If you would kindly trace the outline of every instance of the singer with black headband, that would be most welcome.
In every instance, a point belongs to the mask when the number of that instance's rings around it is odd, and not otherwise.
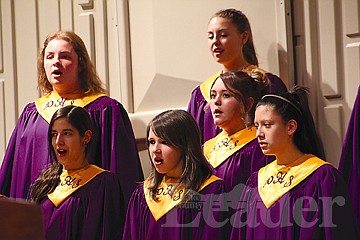
[[[278,95],[271,94],[263,96],[256,107],[254,124],[256,128],[256,135],[263,154],[276,156],[275,160],[251,175],[239,200],[238,211],[234,217],[232,223],[231,239],[267,239],[269,236],[274,239],[360,239],[358,226],[349,197],[346,185],[339,171],[329,163],[323,160],[323,148],[317,135],[312,116],[308,106],[307,94],[308,90],[303,87],[295,87],[292,91]]]

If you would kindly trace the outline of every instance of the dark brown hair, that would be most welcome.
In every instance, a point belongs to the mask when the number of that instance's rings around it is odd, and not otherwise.
[[[149,136],[150,129],[160,138],[168,142],[169,145],[174,147],[180,149],[182,158],[184,161],[184,169],[180,179],[179,185],[185,186],[185,193],[184,200],[191,198],[190,193],[193,191],[198,191],[202,185],[212,174],[211,166],[203,154],[201,144],[201,136],[197,124],[191,115],[187,112],[183,110],[169,110],[159,114],[152,120],[150,122],[147,127],[147,139]],[[148,179],[151,183],[149,189],[154,200],[156,200],[156,191],[164,176],[163,174],[158,173],[153,165]]]
[[[219,77],[223,82],[226,88],[232,96],[236,98],[239,102],[243,104],[245,110],[244,114],[248,114],[250,118],[250,124],[252,124],[254,120],[255,114],[255,107],[256,105],[263,95],[269,93],[270,89],[269,85],[269,81],[265,74],[255,69],[249,75],[245,72],[241,71],[232,71],[221,73]],[[254,104],[251,107],[249,104],[248,98],[254,98]]]
[[[56,157],[54,148],[52,146],[52,129],[55,121],[61,118],[65,118],[79,133],[82,138],[87,130],[92,130],[92,123],[90,117],[88,113],[84,108],[70,105],[64,107],[57,110],[52,117],[48,130],[48,145],[50,158],[53,163],[50,166],[43,170],[37,180],[32,184],[28,198],[32,201],[39,204],[45,198],[47,194],[53,192],[59,183],[61,174],[63,169],[62,165],[58,162]]]
[[[216,17],[219,17],[227,19],[231,21],[235,26],[240,34],[244,32],[248,32],[248,39],[243,48],[243,54],[245,59],[248,63],[253,65],[258,66],[258,61],[253,41],[253,38],[251,29],[250,24],[247,17],[239,10],[235,10],[237,9],[229,8],[231,9],[227,9],[221,10],[217,12],[212,16],[210,20]]]
[[[265,95],[259,102],[256,107],[263,106],[268,106],[273,107],[274,111],[278,113],[282,117],[282,121],[286,124],[290,120],[294,120],[297,122],[298,126],[294,134],[294,143],[301,152],[315,155],[320,158],[325,159],[324,149],[321,141],[317,133],[312,115],[308,105],[308,99],[309,89],[305,87],[298,86],[294,86],[294,88],[288,92],[285,93]]]

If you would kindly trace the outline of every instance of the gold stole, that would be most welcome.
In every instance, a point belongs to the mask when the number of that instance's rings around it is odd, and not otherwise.
[[[258,188],[259,194],[266,207],[269,208],[273,204],[285,194],[300,183],[317,169],[321,166],[329,163],[322,160],[313,155],[309,154],[304,155],[292,163],[285,165],[278,165],[276,160],[269,164],[259,170],[258,175]]]
[[[177,186],[178,182],[172,180],[164,176],[162,181],[158,187],[156,197],[159,199],[156,202],[151,196],[151,194],[148,188],[150,181],[146,180],[144,183],[143,188],[145,195],[146,202],[155,220],[157,221],[171,210],[176,206],[182,202],[185,191],[185,187],[181,186],[177,187],[176,191],[172,193],[174,188]],[[205,181],[199,190],[200,191],[211,183],[221,179],[213,175]]]
[[[35,102],[36,108],[40,115],[49,123],[50,123],[52,117],[56,110],[57,110],[68,105],[73,105],[83,107],[87,106],[90,103],[103,96],[106,96],[106,94],[95,94],[90,96],[86,96],[80,99],[76,99],[68,100],[59,96],[55,91],[52,91],[51,93],[36,100]]]
[[[60,182],[59,184],[52,193],[48,194],[48,197],[53,204],[57,207],[68,197],[73,193],[85,185],[92,179],[99,174],[107,170],[105,170],[94,165],[91,164],[86,167],[78,170],[71,171],[71,173],[64,169],[60,177]]]
[[[230,156],[236,152],[244,146],[256,138],[256,130],[255,126],[250,128],[245,128],[230,136],[222,132],[217,135],[216,137],[209,140],[205,142],[203,149],[204,149],[204,154],[212,166],[215,168],[217,167],[230,157]]]
[[[210,100],[210,91],[213,84],[217,78],[222,72],[222,70],[220,70],[220,71],[210,77],[204,82],[201,84],[200,85],[200,89],[203,96],[206,101],[209,102]],[[266,71],[254,65],[250,65],[248,66],[241,71],[243,71],[249,74],[250,74],[250,72],[256,69],[257,70],[265,74],[266,72]]]
[[[210,77],[204,82],[200,84],[200,89],[203,96],[206,101],[209,102],[210,100],[210,91],[213,84],[220,74],[221,74],[222,70],[220,70],[215,74]]]

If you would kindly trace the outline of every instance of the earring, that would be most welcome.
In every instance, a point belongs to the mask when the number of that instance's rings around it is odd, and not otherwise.
[[[245,120],[245,126],[247,127],[251,126],[251,121],[250,117],[248,113],[246,113]]]

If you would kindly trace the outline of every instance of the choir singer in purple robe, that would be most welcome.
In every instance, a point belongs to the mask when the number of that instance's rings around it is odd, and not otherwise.
[[[175,240],[186,239],[222,239],[228,235],[230,229],[226,229],[228,220],[227,212],[222,208],[225,186],[221,179],[213,175],[209,164],[202,153],[200,136],[197,124],[190,114],[183,110],[170,110],[157,115],[149,124],[147,128],[148,150],[152,163],[152,170],[150,176],[142,183],[138,185],[131,198],[128,207],[123,239],[143,240],[150,239],[171,239]]]
[[[84,43],[80,37],[71,31],[50,33],[46,38],[38,58],[38,86],[43,96],[33,102],[26,105],[18,121],[10,139],[6,150],[0,171],[0,193],[12,198],[27,198],[29,186],[39,176],[40,172],[53,162],[48,156],[47,139],[47,132],[50,120],[55,111],[64,106],[71,105],[84,107],[89,113],[93,123],[93,139],[92,144],[89,148],[89,162],[117,174],[120,180],[125,202],[127,202],[138,181],[143,181],[143,175],[132,126],[127,113],[122,104],[107,95],[97,74],[95,68],[90,59]]]
[[[51,120],[48,133],[48,141],[51,158],[53,162],[48,168],[44,169],[37,180],[31,185],[30,199],[34,202],[40,204],[43,212],[45,235],[46,239],[57,240],[73,239],[86,240],[94,240],[121,239],[125,217],[125,208],[121,186],[119,179],[115,174],[88,163],[90,141],[92,140],[92,123],[89,115],[84,108],[70,105],[56,111]]]
[[[359,230],[346,185],[339,171],[329,163],[323,160],[323,148],[317,135],[313,119],[308,105],[306,88],[297,86],[291,92],[277,95],[271,94],[265,95],[257,105],[255,115],[256,134],[260,147],[265,155],[274,155],[277,159],[251,175],[239,200],[237,211],[232,220],[232,226],[231,239],[282,239],[286,240],[297,239],[360,239]]]

